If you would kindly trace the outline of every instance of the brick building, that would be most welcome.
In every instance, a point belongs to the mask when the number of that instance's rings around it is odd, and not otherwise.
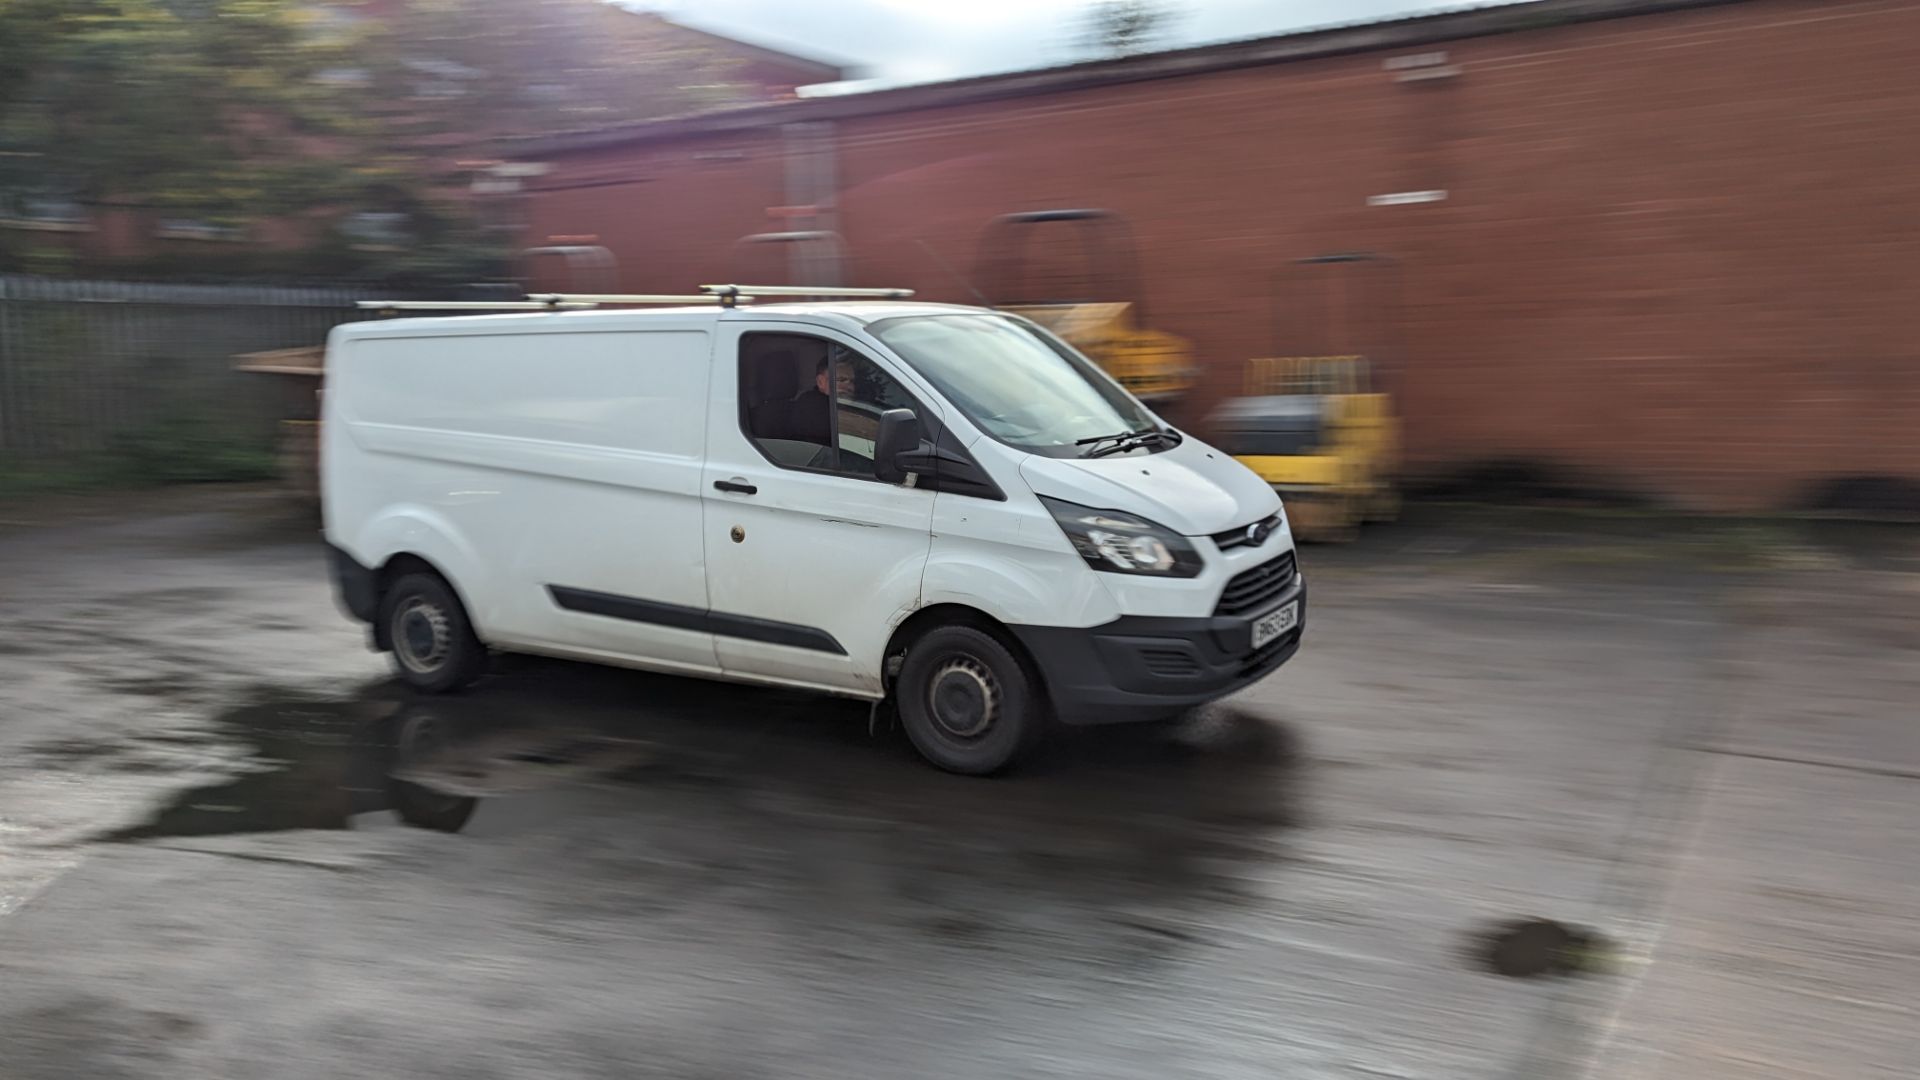
[[[1208,397],[1232,386],[1241,360],[1277,349],[1271,278],[1293,258],[1356,248],[1393,255],[1403,266],[1400,391],[1412,467],[1429,474],[1490,461],[1520,461],[1699,508],[1742,511],[1800,504],[1835,480],[1879,477],[1920,484],[1920,313],[1911,295],[1920,245],[1920,0],[1542,0],[1039,71],[772,105],[525,143],[517,153],[552,166],[526,195],[530,236],[595,233],[619,255],[624,289],[678,292],[699,281],[775,274],[742,269],[734,238],[770,228],[767,208],[809,203],[818,216],[782,225],[838,228],[853,251],[847,283],[912,285],[939,299],[969,298],[945,263],[970,274],[983,225],[998,213],[1067,206],[1106,206],[1128,216],[1140,238],[1150,323],[1194,340],[1208,366]]]

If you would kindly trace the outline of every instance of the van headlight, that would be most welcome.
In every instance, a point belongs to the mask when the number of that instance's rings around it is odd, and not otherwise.
[[[1093,569],[1109,572],[1180,578],[1197,577],[1204,565],[1198,552],[1185,538],[1167,528],[1137,516],[1118,511],[1094,509],[1040,495],[1042,501],[1074,547]]]

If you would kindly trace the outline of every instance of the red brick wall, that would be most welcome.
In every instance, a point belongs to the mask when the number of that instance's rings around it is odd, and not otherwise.
[[[1708,510],[1790,505],[1823,479],[1871,474],[1920,481],[1920,46],[1920,0],[1759,0],[1746,4],[1518,32],[1442,45],[1459,77],[1403,85],[1378,53],[838,121],[841,224],[855,254],[854,283],[914,285],[936,299],[968,298],[919,244],[971,274],[982,226],[997,213],[1062,206],[1105,206],[1127,215],[1139,236],[1152,324],[1193,339],[1209,369],[1208,397],[1234,385],[1242,359],[1276,351],[1271,279],[1291,258],[1361,248],[1392,254],[1404,266],[1401,396],[1411,466],[1427,472],[1494,459],[1522,459]],[[773,227],[763,209],[785,201],[780,138],[770,131],[620,147],[563,157],[531,201],[531,235],[597,232],[620,256],[624,288],[662,292],[743,274],[726,250],[736,236]],[[1443,203],[1368,207],[1370,194],[1444,187]]]

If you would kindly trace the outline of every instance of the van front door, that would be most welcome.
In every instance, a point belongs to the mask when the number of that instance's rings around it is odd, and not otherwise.
[[[703,496],[710,625],[723,671],[863,694],[881,693],[884,647],[894,625],[917,606],[930,544],[934,492],[879,481],[872,458],[880,411],[901,406],[932,416],[890,370],[848,338],[823,328],[794,324],[789,332],[773,324],[730,325],[723,321],[717,339]]]

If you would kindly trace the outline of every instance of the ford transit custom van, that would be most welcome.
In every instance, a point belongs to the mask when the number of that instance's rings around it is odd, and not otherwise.
[[[483,674],[490,650],[525,652],[892,702],[913,745],[935,766],[974,775],[1002,769],[1049,723],[1100,724],[1164,718],[1250,686],[1293,657],[1304,631],[1306,594],[1283,506],[1272,488],[1229,456],[1172,428],[1084,357],[1032,321],[994,310],[903,301],[760,302],[750,287],[719,287],[721,301],[658,309],[553,310],[390,319],[341,325],[328,338],[322,445],[324,528],[339,597],[408,684],[427,692],[453,691]]]

